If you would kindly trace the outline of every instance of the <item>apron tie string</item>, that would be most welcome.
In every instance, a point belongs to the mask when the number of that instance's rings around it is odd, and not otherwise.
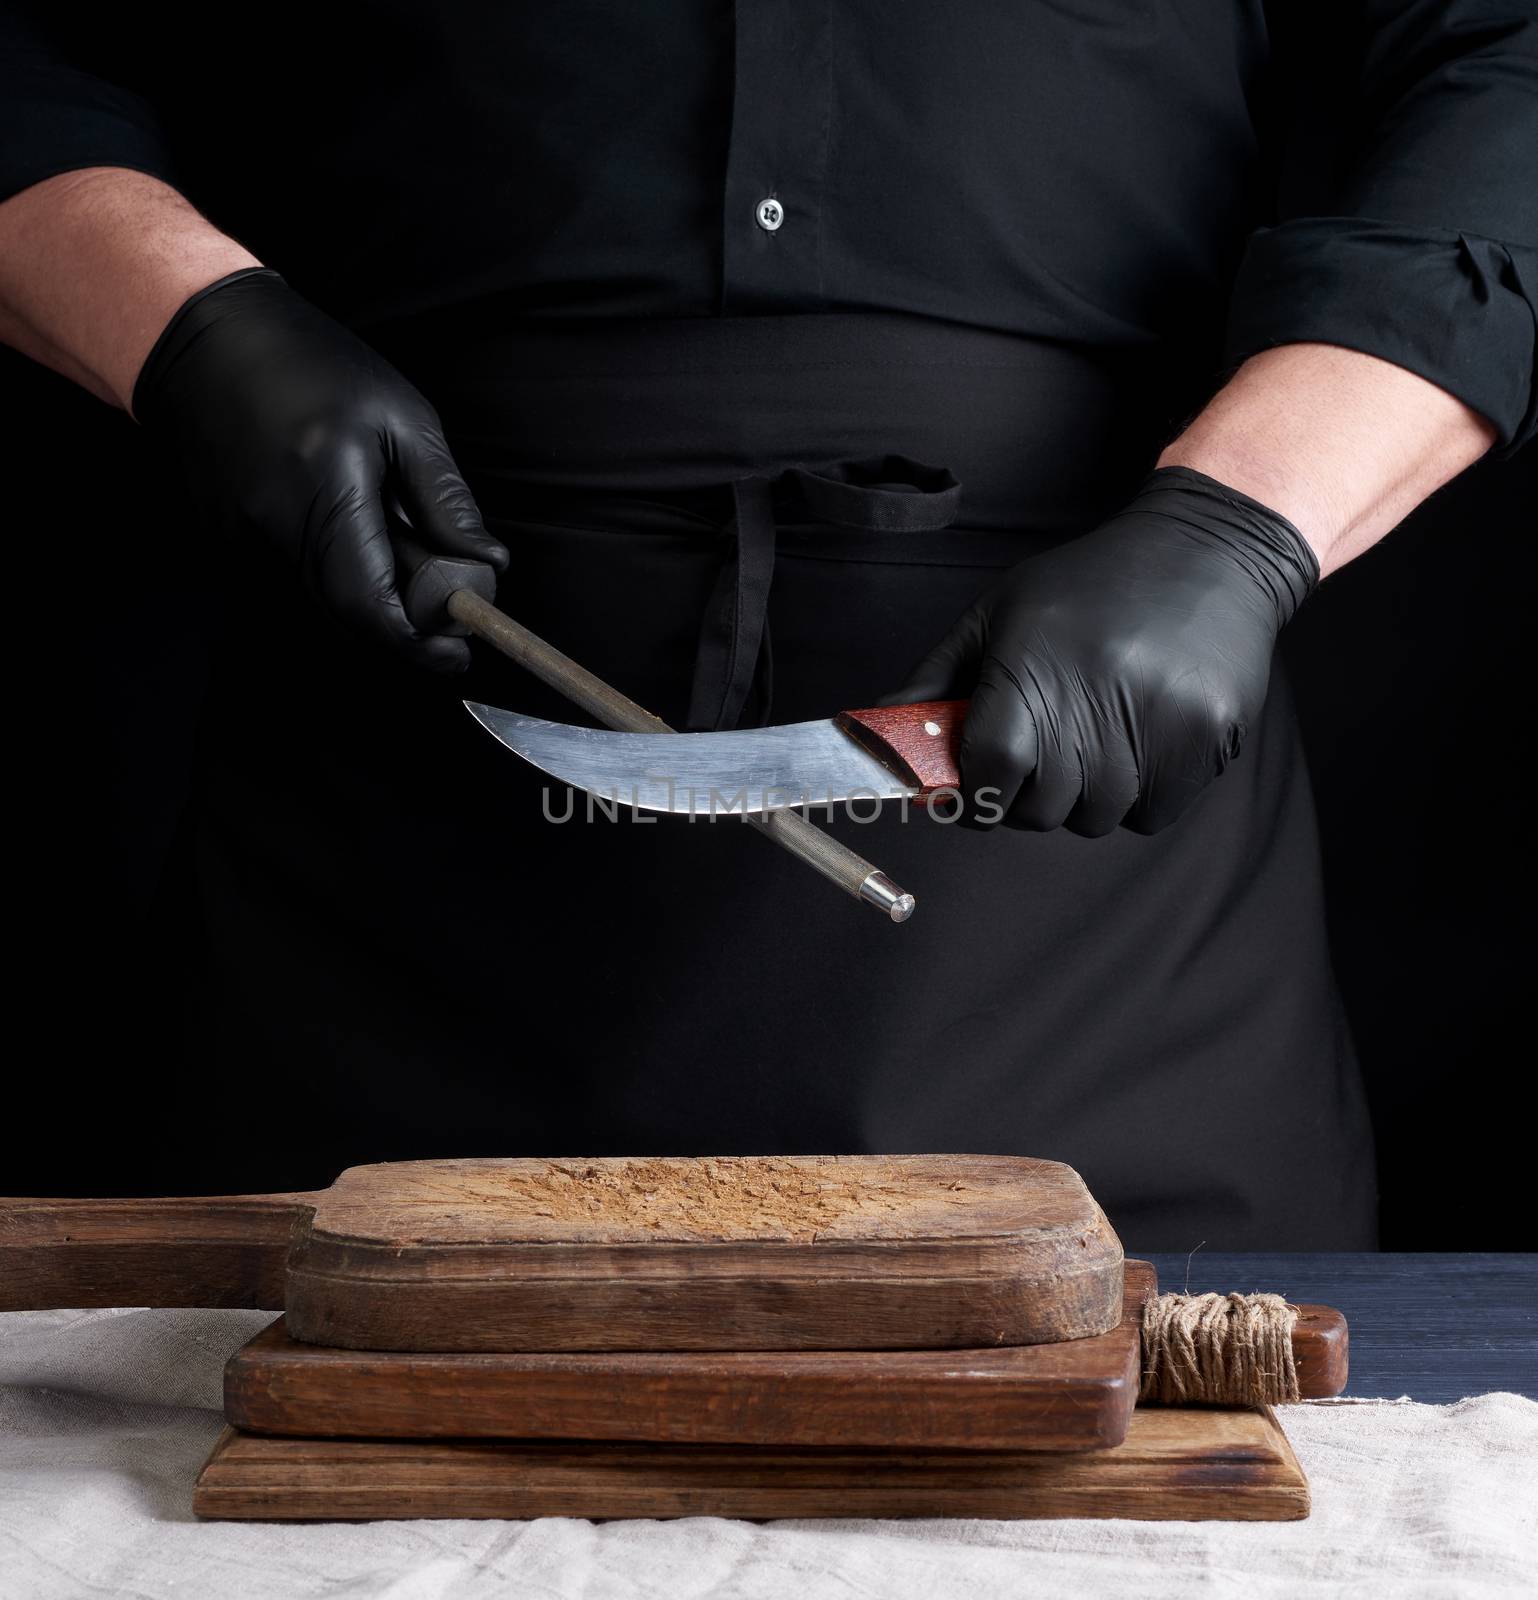
[[[961,486],[949,469],[931,466],[900,455],[884,455],[814,469],[794,464],[771,476],[750,475],[732,482],[733,513],[721,531],[727,543],[722,565],[702,621],[686,727],[691,731],[711,731],[762,724],[768,719],[772,697],[772,650],[767,611],[776,553],[775,493],[781,489],[795,489],[814,519],[876,533],[934,531],[950,526],[960,510]]]

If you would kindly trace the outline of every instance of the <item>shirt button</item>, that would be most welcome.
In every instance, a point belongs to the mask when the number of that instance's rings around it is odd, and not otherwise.
[[[784,221],[784,208],[778,200],[773,198],[764,198],[757,205],[755,215],[758,225],[766,231],[771,232],[778,230]]]

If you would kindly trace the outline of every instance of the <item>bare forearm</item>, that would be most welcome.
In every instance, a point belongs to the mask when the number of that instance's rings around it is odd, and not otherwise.
[[[0,204],[0,340],[60,372],[107,401],[127,410],[135,379],[155,339],[189,296],[228,273],[260,264],[250,252],[212,226],[183,197],[158,179],[125,169],[97,168],[63,174],[32,187]]]
[[[1369,355],[1331,345],[1299,344],[1278,347],[1253,356],[1161,457],[1159,466],[1188,466],[1255,498],[1289,519],[1310,542],[1326,575],[1361,554],[1408,515],[1422,500],[1486,453],[1496,433],[1485,419],[1445,391],[1406,370]]]

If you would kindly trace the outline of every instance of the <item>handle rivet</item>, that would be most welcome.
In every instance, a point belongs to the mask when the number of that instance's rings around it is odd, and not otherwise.
[[[926,720],[923,725],[924,731],[931,736],[938,736],[941,732],[941,728],[939,724],[931,720]]]

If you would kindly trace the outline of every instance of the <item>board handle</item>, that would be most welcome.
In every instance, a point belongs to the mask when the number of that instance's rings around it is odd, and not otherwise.
[[[261,1195],[114,1199],[0,1198],[0,1311],[109,1306],[283,1308],[286,1265],[295,1228],[310,1219],[317,1196],[312,1193]]]
[[[1300,1399],[1333,1398],[1344,1392],[1349,1374],[1349,1339],[1346,1317],[1337,1309],[1317,1304],[1300,1304],[1292,1335],[1293,1352]]]
[[[967,701],[931,701],[906,705],[840,711],[834,724],[916,790],[914,798],[924,804],[941,794],[948,797],[960,791],[959,750],[968,708]]]

